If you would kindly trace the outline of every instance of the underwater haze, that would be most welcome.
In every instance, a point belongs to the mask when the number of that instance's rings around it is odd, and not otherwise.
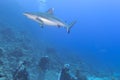
[[[29,60],[27,66],[28,71],[30,75],[29,74],[30,79],[31,80],[39,80],[38,78],[40,76],[38,71],[36,67],[38,64],[37,63],[42,56],[46,56],[50,57],[52,67],[49,68],[52,69],[47,72],[47,75],[50,74],[49,77],[47,76],[45,80],[55,80],[57,78],[49,79],[49,78],[54,76],[57,75],[54,73],[59,73],[64,64],[66,64],[66,63],[71,65],[71,70],[74,76],[74,71],[76,67],[82,69],[83,69],[83,73],[85,73],[87,77],[90,76],[94,76],[94,79],[89,79],[89,78],[86,80],[114,80],[112,79],[102,79],[104,77],[114,77],[115,80],[120,80],[120,1],[118,0],[1,0],[0,3],[0,59],[0,75],[3,74],[1,69],[2,65],[6,67],[3,69],[3,73],[5,69],[5,71],[10,75],[6,75],[11,78],[13,78],[11,74],[11,73],[15,71],[16,70],[11,70],[17,68],[18,62],[24,60]],[[68,24],[75,20],[77,20],[76,24],[71,28],[70,33],[69,35],[64,27],[59,28],[52,26],[46,26],[45,24],[43,28],[41,28],[40,24],[30,19],[23,15],[23,13],[28,12],[45,12],[50,8],[54,8],[54,15],[63,21]],[[29,80],[29,79],[20,79],[21,80]],[[100,79],[96,79],[96,77],[99,77]],[[44,80],[43,78],[40,80]],[[18,80],[18,79],[14,79],[14,80]],[[8,71],[9,69],[10,68],[10,71]],[[10,80],[12,79],[7,79]]]

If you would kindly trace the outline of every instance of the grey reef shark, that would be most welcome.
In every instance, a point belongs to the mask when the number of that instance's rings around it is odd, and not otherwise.
[[[39,23],[42,28],[44,27],[44,25],[52,26],[59,27],[63,27],[67,29],[67,33],[70,33],[70,29],[73,27],[76,22],[77,21],[74,21],[69,24],[68,24],[64,22],[58,18],[54,16],[54,8],[50,8],[49,10],[45,12],[41,12],[35,13],[25,12],[24,15],[28,17],[28,18],[33,20]]]

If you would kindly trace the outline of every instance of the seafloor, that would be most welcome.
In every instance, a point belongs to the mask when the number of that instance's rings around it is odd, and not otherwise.
[[[70,70],[69,73],[74,77],[78,77],[70,80],[120,80],[120,75],[117,73],[112,74],[108,73],[104,73],[104,71],[96,71],[90,67],[91,66],[75,55],[73,54],[69,55],[65,54],[67,52],[62,53],[58,51],[57,50],[57,49],[52,46],[48,45],[45,45],[42,41],[38,44],[30,35],[30,33],[25,31],[26,30],[19,30],[15,29],[13,25],[12,26],[2,22],[0,22],[0,80],[62,80],[60,77],[61,71],[65,63],[70,65],[69,70]],[[43,62],[44,67],[43,65],[43,72],[45,70],[44,75],[40,69],[40,63],[43,64],[40,61],[44,56],[47,56],[49,64],[50,65],[45,66]],[[17,74],[20,72],[20,68],[24,68],[26,70],[21,74]],[[25,61],[24,66],[24,67],[20,64]],[[65,80],[64,78],[63,80]],[[66,80],[68,80],[67,78]],[[22,75],[23,74],[25,75]]]

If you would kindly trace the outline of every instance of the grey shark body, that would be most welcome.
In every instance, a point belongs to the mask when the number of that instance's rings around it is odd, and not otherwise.
[[[71,22],[73,23],[67,24],[61,20],[54,16],[53,12],[53,8],[52,8],[50,9],[46,12],[42,13],[44,12],[34,13],[24,13],[24,15],[33,20],[39,23],[41,27],[44,27],[44,25],[53,26],[59,27],[63,27],[67,29],[67,33],[70,33],[70,30],[72,27],[76,22],[76,21]]]

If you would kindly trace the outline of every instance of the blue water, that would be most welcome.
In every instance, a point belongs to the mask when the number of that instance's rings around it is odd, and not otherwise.
[[[120,70],[120,4],[119,6],[120,2],[119,0],[71,0],[46,0],[43,4],[39,2],[41,1],[39,0],[13,0],[15,1],[7,0],[1,0],[0,3],[0,21],[12,25],[17,26],[14,28],[18,29],[22,29],[26,31],[26,32],[30,32],[31,39],[35,41],[36,43],[44,45],[49,45],[57,49],[61,56],[64,55],[70,55],[72,54],[77,55],[86,62],[93,66],[96,69],[101,70],[112,69],[112,71],[119,72]],[[66,30],[63,28],[58,28],[46,26],[42,29],[41,30],[40,25],[35,22],[31,20],[30,20],[23,15],[24,12],[36,12],[47,11],[47,9],[51,8],[51,7],[55,9],[54,15],[65,21],[69,23],[74,20],[77,20],[77,22],[71,30],[71,34],[67,34]],[[33,47],[38,47],[34,45],[33,45]]]

